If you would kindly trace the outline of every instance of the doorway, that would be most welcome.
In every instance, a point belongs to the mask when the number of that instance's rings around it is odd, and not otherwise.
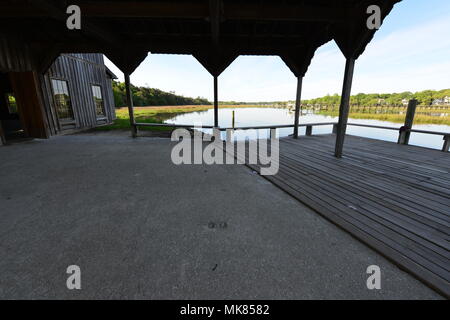
[[[9,142],[13,140],[23,139],[27,137],[25,130],[20,119],[19,111],[16,98],[13,91],[9,77],[8,73],[0,73],[0,122],[2,139],[4,143]]]
[[[18,72],[0,73],[0,133],[2,142],[5,143],[30,138],[49,138],[48,126],[46,122],[38,78],[36,72],[28,72]]]

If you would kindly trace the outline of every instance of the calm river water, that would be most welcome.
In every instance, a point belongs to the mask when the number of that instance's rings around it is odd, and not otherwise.
[[[219,110],[219,127],[232,127],[232,111],[235,111],[235,127],[291,124],[294,120],[294,113],[288,109],[276,108],[225,108]],[[214,112],[212,108],[206,111],[181,114],[164,122],[176,124],[190,124],[213,125]],[[351,126],[347,126],[347,133],[353,135],[383,140],[396,142],[398,138],[398,131]],[[443,136],[415,133],[411,133],[410,144],[420,146],[436,149],[441,149],[443,142]],[[327,122],[337,122],[337,117],[333,117],[314,114],[302,114],[300,118],[300,124]],[[265,138],[268,134],[268,129],[261,129],[256,132],[248,131],[236,131],[236,135],[237,139],[254,138]],[[399,128],[402,124],[376,120],[354,119],[349,118],[349,123],[355,123],[388,126],[390,127]],[[414,125],[413,128],[417,129],[450,133],[450,126],[444,125],[430,125]],[[313,134],[322,134],[331,133],[333,126],[318,126],[313,128]],[[277,134],[281,137],[287,136],[292,133],[293,128],[277,129]],[[305,134],[305,127],[299,129],[299,134]],[[212,131],[205,129],[205,133]]]

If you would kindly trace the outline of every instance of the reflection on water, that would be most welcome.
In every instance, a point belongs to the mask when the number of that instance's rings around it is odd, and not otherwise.
[[[232,127],[232,111],[235,111],[235,126],[237,127],[292,124],[294,120],[294,113],[288,109],[276,108],[225,108],[219,110],[219,127]],[[190,124],[213,125],[214,113],[213,108],[206,111],[187,113],[178,115],[164,122],[168,123],[192,125]],[[396,142],[398,137],[398,132],[393,130],[387,130],[371,128],[348,126],[347,133],[353,135]],[[437,149],[441,149],[443,143],[442,136],[417,133],[411,133],[410,144]],[[310,112],[304,112],[300,118],[300,124],[327,122],[337,122],[339,118],[335,117],[314,114]],[[349,118],[349,123],[357,123],[375,125],[387,126],[395,128],[399,128],[402,124],[376,120],[353,119]],[[259,137],[264,138],[268,137],[269,129],[257,130],[257,134],[252,134],[248,131],[236,131],[236,135],[237,139],[241,140],[247,137],[251,139]],[[417,129],[450,133],[450,126],[444,125],[430,125],[414,125],[413,128]],[[313,128],[313,134],[326,134],[332,132],[332,126],[317,126]],[[293,128],[283,128],[277,130],[277,134],[281,137],[285,137],[292,133]],[[299,134],[305,135],[305,127],[299,127]],[[212,130],[205,129],[205,133]]]

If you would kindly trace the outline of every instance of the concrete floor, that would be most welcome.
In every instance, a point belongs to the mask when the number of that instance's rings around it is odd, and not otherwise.
[[[243,165],[173,165],[170,160],[171,141],[161,138],[132,138],[120,136],[84,134],[32,141],[0,148],[0,299],[92,298],[109,299],[397,299],[434,299],[440,296],[334,225],[325,220]],[[380,266],[382,290],[368,290],[366,286],[366,267],[374,264]],[[67,290],[66,285],[66,268],[73,263],[81,268],[81,290]]]

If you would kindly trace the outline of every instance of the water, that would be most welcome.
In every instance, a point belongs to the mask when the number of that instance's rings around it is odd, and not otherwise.
[[[255,126],[292,124],[294,121],[294,112],[287,109],[279,108],[225,108],[219,110],[219,127],[232,127],[232,111],[235,111],[235,127]],[[200,112],[194,112],[177,115],[173,118],[166,121],[166,123],[191,125],[197,123],[207,126],[213,125],[214,113],[214,109],[210,109]],[[362,127],[348,126],[347,129],[348,134],[394,142],[397,142],[398,136],[398,131]],[[411,133],[410,145],[414,145],[436,149],[442,149],[443,137],[439,135],[434,135],[418,133]],[[301,115],[300,120],[300,124],[314,123],[337,122],[339,118],[329,116],[314,114],[309,112]],[[267,138],[269,131],[268,129],[243,131],[239,130],[235,132],[237,139],[241,140],[247,137],[251,138]],[[349,118],[349,123],[354,123],[386,126],[388,127],[399,128],[401,124],[391,122],[367,119],[355,119]],[[450,133],[450,126],[444,125],[414,125],[413,128],[416,129]],[[332,125],[328,126],[317,126],[313,127],[313,134],[326,134],[332,132]],[[277,136],[284,137],[292,133],[292,128],[277,129]],[[299,134],[305,135],[305,127],[299,127]],[[211,130],[205,129],[204,132],[211,132]]]

